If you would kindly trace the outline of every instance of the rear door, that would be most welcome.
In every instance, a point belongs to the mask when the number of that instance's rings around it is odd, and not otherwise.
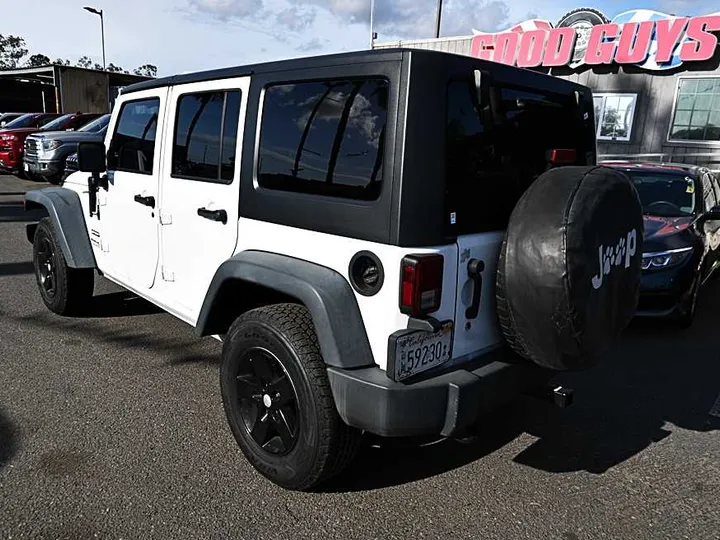
[[[162,181],[159,216],[161,225],[161,275],[172,295],[173,306],[188,320],[196,319],[213,276],[219,266],[233,254],[238,239],[239,177],[244,119],[250,78],[244,77],[176,86],[172,89],[169,110],[173,123],[168,135],[170,143],[165,159]]]
[[[553,149],[574,150],[576,165],[594,160],[594,138],[591,96],[587,95],[579,108],[574,91],[561,94],[491,82],[486,103],[481,107],[473,79],[463,77],[449,81],[448,89],[446,138],[446,215],[450,216],[451,229],[457,238],[458,262],[453,353],[456,362],[466,356],[496,347],[503,342],[497,319],[495,300],[495,283],[498,259],[509,217],[521,195],[538,176],[553,166],[549,158]]]

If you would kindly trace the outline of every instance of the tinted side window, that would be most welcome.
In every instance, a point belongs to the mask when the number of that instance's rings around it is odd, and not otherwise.
[[[153,170],[156,133],[160,98],[150,98],[142,100],[127,102],[122,105],[115,130],[108,151],[108,169],[145,174],[152,174]]]
[[[225,181],[232,181],[234,169],[234,158],[240,99],[239,92],[214,91],[183,95],[178,99],[172,165],[172,176],[201,180],[217,181],[221,178]],[[221,174],[221,160],[223,165]]]
[[[258,182],[263,188],[365,200],[376,200],[381,190],[385,132],[388,98],[388,81],[379,79],[357,79],[277,85],[267,87],[262,114],[258,170]]]

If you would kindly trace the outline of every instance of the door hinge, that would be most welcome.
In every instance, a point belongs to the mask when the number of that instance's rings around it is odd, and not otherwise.
[[[162,211],[161,209],[160,214],[160,221],[161,225],[168,225],[172,223],[172,215],[168,212]]]
[[[163,266],[162,269],[162,277],[164,281],[173,282],[174,280],[174,273]]]

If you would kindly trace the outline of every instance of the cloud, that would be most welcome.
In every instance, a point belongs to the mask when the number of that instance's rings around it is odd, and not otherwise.
[[[297,47],[296,50],[304,52],[319,50],[323,49],[324,45],[319,38],[315,37],[309,41],[302,44]]]
[[[243,19],[257,15],[263,10],[264,5],[263,0],[188,0],[188,7],[202,14],[205,14],[222,21],[226,21],[233,18],[238,18]]]
[[[291,6],[280,11],[275,18],[278,24],[294,32],[305,30],[314,24],[316,18],[317,10],[311,7]]]

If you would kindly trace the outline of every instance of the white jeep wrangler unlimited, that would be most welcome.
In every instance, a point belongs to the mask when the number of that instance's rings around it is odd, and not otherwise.
[[[39,290],[45,305],[57,314],[81,314],[93,292],[96,272],[193,325],[199,336],[212,335],[223,341],[220,386],[229,425],[245,456],[259,472],[286,489],[309,489],[341,472],[352,459],[363,431],[380,436],[458,436],[486,412],[520,393],[541,391],[557,371],[587,368],[600,358],[634,315],[640,272],[642,217],[637,193],[623,173],[596,166],[592,93],[587,88],[543,74],[440,52],[398,49],[335,55],[189,74],[143,82],[123,89],[115,105],[104,143],[79,143],[78,168],[62,186],[27,192],[26,209],[45,208],[49,216],[28,226]]]

